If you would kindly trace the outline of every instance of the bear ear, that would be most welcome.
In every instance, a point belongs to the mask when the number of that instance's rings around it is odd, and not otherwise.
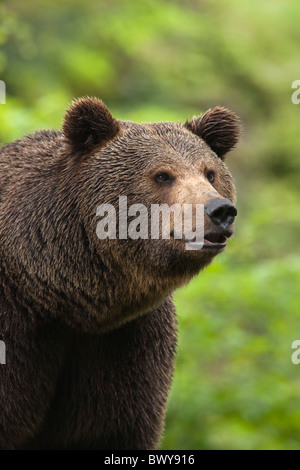
[[[239,139],[240,131],[239,118],[231,111],[222,107],[216,107],[207,111],[206,111],[204,115],[199,117],[193,117],[191,121],[186,121],[184,125],[186,128],[203,139],[216,154],[223,160],[226,153],[230,151],[237,143]]]
[[[104,143],[110,140],[117,135],[119,128],[118,120],[114,119],[102,101],[95,98],[81,98],[73,102],[66,114],[63,126],[63,132],[69,143],[75,151],[87,152]]]

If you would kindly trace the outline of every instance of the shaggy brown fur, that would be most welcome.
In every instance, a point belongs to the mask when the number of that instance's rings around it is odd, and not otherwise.
[[[165,407],[173,370],[176,345],[176,317],[170,294],[206,266],[220,250],[187,251],[181,240],[99,240],[96,235],[96,208],[102,203],[110,203],[117,207],[120,194],[128,197],[128,205],[141,202],[148,207],[154,203],[205,203],[214,198],[235,199],[232,179],[224,164],[212,150],[222,157],[237,141],[238,126],[233,113],[218,108],[184,126],[178,123],[138,124],[115,120],[100,100],[87,98],[74,102],[66,116],[62,132],[41,131],[2,147],[0,155],[0,338],[6,345],[6,365],[0,365],[0,449],[38,448],[87,449],[152,449],[158,445],[163,426]],[[157,182],[157,174],[170,174],[172,179],[165,184]],[[216,179],[211,184],[207,179],[207,171],[213,171]],[[206,217],[205,230],[212,230],[212,223]]]

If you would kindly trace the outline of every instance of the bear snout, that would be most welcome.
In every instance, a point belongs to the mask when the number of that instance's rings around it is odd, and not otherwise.
[[[204,207],[205,212],[214,225],[218,226],[220,228],[225,231],[229,231],[230,227],[233,223],[237,214],[237,210],[236,208],[229,199],[224,199],[214,198],[206,203]]]

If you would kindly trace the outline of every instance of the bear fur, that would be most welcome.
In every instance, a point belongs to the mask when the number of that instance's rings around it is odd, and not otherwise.
[[[223,249],[187,251],[181,241],[176,239],[100,240],[96,235],[96,209],[102,202],[117,205],[119,196],[126,195],[129,204],[204,204],[212,198],[235,200],[233,181],[223,161],[225,154],[233,148],[238,140],[239,127],[236,115],[224,108],[215,108],[184,124],[167,122],[139,124],[114,119],[101,100],[93,98],[83,98],[75,101],[67,112],[62,131],[40,131],[4,146],[0,152],[0,340],[4,341],[6,349],[6,364],[0,364],[0,449],[153,449],[158,446],[163,429],[165,409],[173,371],[177,336],[176,316],[171,292],[187,282],[210,262]],[[205,231],[211,229],[213,223],[205,216]],[[208,171],[214,175],[213,182],[207,180]]]

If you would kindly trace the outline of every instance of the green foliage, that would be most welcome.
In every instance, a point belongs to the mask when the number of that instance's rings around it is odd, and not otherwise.
[[[6,105],[0,105],[0,142],[4,143],[40,128],[60,127],[65,109],[74,97],[92,95],[101,97],[118,118],[137,120],[184,120],[217,104],[228,106],[240,114],[244,127],[244,139],[228,161],[238,187],[238,213],[236,235],[223,255],[175,296],[180,324],[179,354],[169,406],[163,448],[170,449],[299,449],[300,419],[299,377],[300,367],[291,363],[291,343],[300,336],[299,297],[299,182],[300,158],[299,107],[291,103],[291,83],[299,78],[300,6],[298,0],[257,1],[153,0],[138,1],[54,0],[35,1],[5,0],[0,5],[0,79],[6,81],[7,91]]]

